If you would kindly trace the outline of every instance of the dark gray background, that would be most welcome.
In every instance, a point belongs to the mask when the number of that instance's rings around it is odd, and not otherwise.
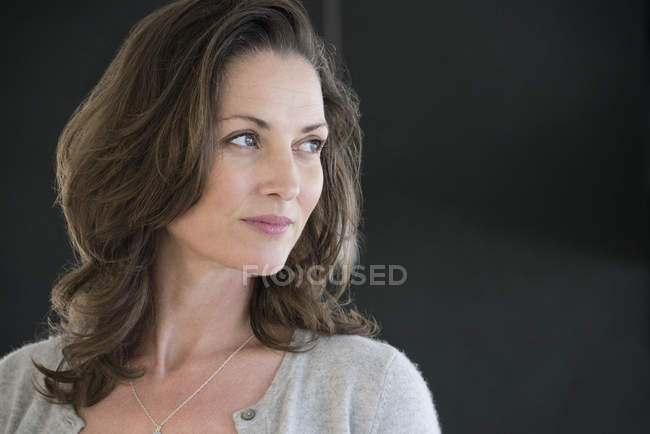
[[[648,12],[643,1],[407,1],[306,1],[317,29],[338,45],[349,67],[353,85],[360,94],[364,135],[365,246],[360,264],[400,264],[408,270],[408,281],[402,286],[354,286],[356,306],[380,319],[384,328],[381,338],[400,348],[420,366],[434,394],[444,433],[648,433],[650,428],[648,309]],[[47,310],[49,289],[71,258],[62,217],[53,204],[55,142],[71,113],[100,77],[132,25],[163,1],[31,2],[7,6],[3,20],[4,152],[1,189],[5,207],[2,244],[1,353],[5,353],[32,339]]]

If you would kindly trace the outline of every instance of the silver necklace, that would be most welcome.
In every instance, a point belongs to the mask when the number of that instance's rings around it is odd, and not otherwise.
[[[253,333],[249,338],[234,351],[222,364],[199,388],[190,395],[160,423],[156,422],[142,402],[137,393],[134,385],[132,381],[129,381],[133,394],[147,416],[155,426],[154,434],[161,434],[162,426],[188,402],[193,398],[216,376],[235,354],[236,354],[254,337]]]

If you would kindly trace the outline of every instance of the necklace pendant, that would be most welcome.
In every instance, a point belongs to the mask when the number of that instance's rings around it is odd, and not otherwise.
[[[161,434],[161,427],[157,427],[155,431],[154,430],[154,434]]]

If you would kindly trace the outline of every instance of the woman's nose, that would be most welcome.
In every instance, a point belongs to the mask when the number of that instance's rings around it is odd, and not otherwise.
[[[300,175],[291,146],[286,146],[281,150],[275,148],[262,157],[263,165],[261,169],[260,188],[260,192],[265,195],[276,195],[287,201],[296,197],[300,191]]]

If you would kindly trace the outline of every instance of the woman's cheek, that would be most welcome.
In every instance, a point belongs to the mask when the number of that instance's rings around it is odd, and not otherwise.
[[[305,189],[309,197],[308,199],[309,205],[309,214],[313,209],[319,201],[323,186],[323,174],[322,167],[319,163],[316,167],[312,168],[310,172],[306,178],[305,177],[307,185],[306,185]]]

